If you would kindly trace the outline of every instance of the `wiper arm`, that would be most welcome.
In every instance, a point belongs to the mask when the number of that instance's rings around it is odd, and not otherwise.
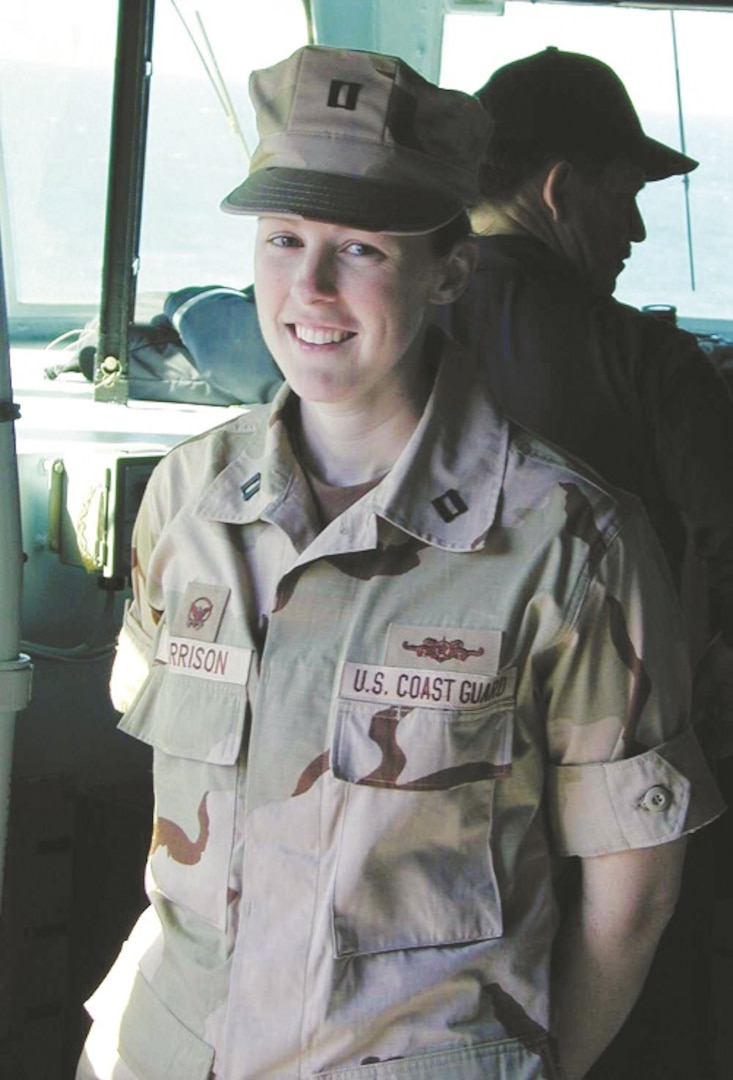
[[[686,155],[686,144],[679,63],[676,31],[675,10],[670,10],[670,15],[675,75],[680,143],[680,151]],[[684,174],[682,178],[684,193],[688,254],[691,290],[696,291],[695,273],[690,197],[690,179],[689,174]]]
[[[199,10],[195,12],[201,44],[197,38],[176,0],[171,0],[172,5],[192,43],[194,48],[211,83],[231,128],[244,150],[247,167],[251,160],[251,153],[238,119],[237,113],[207,34]]]

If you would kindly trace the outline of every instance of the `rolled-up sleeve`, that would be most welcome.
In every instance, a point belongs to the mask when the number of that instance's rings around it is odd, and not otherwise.
[[[716,818],[726,808],[690,722],[690,677],[686,637],[677,601],[658,545],[642,512],[633,508],[615,539],[594,554],[571,629],[543,669],[541,698],[544,702],[550,762],[547,777],[548,808],[556,854],[586,857],[657,845],[693,832]]]
[[[698,829],[720,814],[723,806],[696,737],[690,728],[670,741],[642,754],[613,762],[551,767],[549,777],[550,806],[557,854],[583,857],[657,845]]]

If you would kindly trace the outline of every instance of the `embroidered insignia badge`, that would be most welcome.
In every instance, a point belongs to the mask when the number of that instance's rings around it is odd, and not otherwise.
[[[186,622],[186,627],[197,631],[201,629],[210,617],[214,609],[212,601],[207,596],[201,596],[193,600],[189,607]]]
[[[231,590],[226,586],[193,581],[188,584],[170,624],[172,635],[204,642],[214,642],[218,639],[219,630],[230,595]]]
[[[447,640],[444,636],[441,640],[433,637],[425,637],[420,644],[412,644],[404,640],[401,647],[408,651],[414,652],[421,657],[428,657],[440,663],[452,660],[464,661],[470,657],[478,657],[484,654],[483,646],[476,649],[467,649],[461,639]]]

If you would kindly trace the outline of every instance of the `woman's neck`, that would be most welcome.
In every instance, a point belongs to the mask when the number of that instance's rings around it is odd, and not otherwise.
[[[400,455],[417,427],[431,392],[442,347],[442,335],[431,331],[420,342],[418,362],[404,365],[403,378],[393,381],[387,391],[378,390],[376,396],[366,401],[327,403],[299,400],[289,425],[299,460],[311,473],[332,486],[352,486],[380,478],[387,473]]]
[[[304,466],[323,481],[334,486],[351,486],[380,478],[392,467],[412,435],[420,419],[422,408],[412,408],[397,404],[393,411],[376,417],[371,413],[337,411],[301,400],[297,426],[297,454]]]

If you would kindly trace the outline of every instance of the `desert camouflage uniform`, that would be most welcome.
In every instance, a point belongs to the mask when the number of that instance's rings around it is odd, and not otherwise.
[[[548,967],[556,920],[551,880],[556,855],[591,855],[659,844],[702,826],[720,811],[717,794],[686,721],[687,669],[678,615],[658,550],[634,500],[614,501],[597,480],[497,415],[459,353],[445,356],[420,426],[392,470],[373,490],[323,530],[282,422],[290,392],[172,451],[152,477],[136,527],[134,585],[113,680],[124,730],[153,746],[157,810],[147,879],[151,904],[91,1003],[90,1059],[106,1045],[110,1065],[81,1065],[79,1075],[154,1080],[294,1080],[314,1076],[344,1080],[533,1080],[556,1077],[548,1034]]]

